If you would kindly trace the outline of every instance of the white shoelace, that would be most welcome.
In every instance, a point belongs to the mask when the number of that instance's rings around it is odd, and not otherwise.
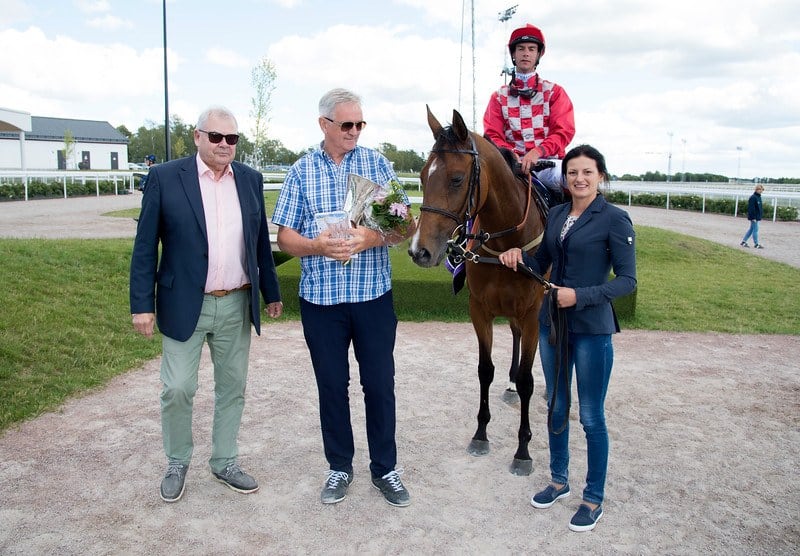
[[[400,479],[400,477],[404,471],[401,467],[401,469],[394,470],[381,477],[386,480],[395,492],[401,492],[404,488]]]
[[[347,481],[349,475],[345,472],[328,470],[328,475],[327,484],[326,488],[331,489],[336,489],[340,481]]]

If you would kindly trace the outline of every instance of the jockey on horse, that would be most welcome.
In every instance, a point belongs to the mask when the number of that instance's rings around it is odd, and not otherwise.
[[[561,174],[560,159],[564,157],[566,148],[575,135],[573,105],[565,90],[557,84],[540,78],[536,70],[539,62],[545,51],[545,40],[542,31],[533,25],[528,24],[513,31],[510,37],[508,46],[514,68],[508,85],[504,85],[492,94],[484,115],[484,136],[497,146],[511,150],[519,161],[524,174],[532,172],[545,187],[543,194],[551,206],[562,202],[564,197],[564,185]]]

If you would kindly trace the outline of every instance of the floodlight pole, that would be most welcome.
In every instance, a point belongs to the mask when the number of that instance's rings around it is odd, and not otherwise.
[[[516,12],[518,5],[513,6],[503,11],[498,13],[498,20],[503,23],[508,22]],[[503,52],[504,52],[503,58],[504,62],[502,72],[501,70],[501,75],[511,75],[511,69],[505,64],[506,57],[509,53],[507,48],[504,44]]]
[[[682,175],[681,182],[686,181],[685,168],[686,142],[687,144],[686,138],[681,138],[683,148],[682,155]]]
[[[164,95],[165,117],[165,161],[169,161],[171,158],[170,121],[169,114],[168,91],[167,51],[167,31],[166,8],[166,0],[162,0],[163,39],[164,77]]]
[[[740,183],[740,177],[741,157],[741,153],[743,149],[741,146],[736,146],[737,154],[737,165],[736,184]]]
[[[670,138],[670,146],[668,156],[667,180],[667,182],[671,182],[671,166],[672,152],[673,144],[672,142],[674,133],[670,131],[668,135]]]
[[[472,24],[471,28],[472,48],[472,83],[473,87],[472,102],[473,115],[472,122],[472,129],[476,131],[477,125],[476,98],[476,76],[475,78],[476,65],[475,30],[475,1],[471,0],[471,16]]]

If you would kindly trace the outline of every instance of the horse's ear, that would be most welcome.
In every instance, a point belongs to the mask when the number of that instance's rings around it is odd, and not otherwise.
[[[458,111],[454,109],[453,112],[453,123],[452,128],[456,136],[459,140],[463,142],[467,140],[469,136],[469,131],[462,117]]]
[[[426,103],[427,117],[429,126],[433,133],[434,139],[438,139],[443,130],[443,129],[440,123],[431,111],[428,105]]]

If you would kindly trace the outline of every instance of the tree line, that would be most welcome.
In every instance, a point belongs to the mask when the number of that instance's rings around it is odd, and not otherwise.
[[[623,181],[671,182],[709,182],[728,183],[732,179],[727,176],[709,173],[697,173],[679,172],[669,176],[657,171],[655,172],[647,172],[639,175],[625,174],[619,177],[614,176],[614,178]],[[800,178],[787,178],[789,177],[775,178],[761,177],[753,179],[740,179],[744,182],[750,182],[778,184],[795,184],[800,183]]]
[[[262,139],[261,144],[256,146],[255,142],[244,133],[239,131],[240,138],[237,144],[237,160],[248,164],[262,170],[270,166],[289,166],[316,146],[296,152],[286,147],[277,139]],[[164,124],[149,123],[132,132],[124,124],[115,128],[128,139],[128,157],[131,162],[143,162],[147,155],[154,154],[158,162],[163,162],[166,142]],[[170,123],[170,159],[180,158],[195,153],[194,138],[194,126],[186,123],[178,116],[172,116]],[[425,159],[418,153],[412,150],[401,150],[391,143],[381,143],[378,150],[392,162],[396,171],[418,173],[425,164]]]

